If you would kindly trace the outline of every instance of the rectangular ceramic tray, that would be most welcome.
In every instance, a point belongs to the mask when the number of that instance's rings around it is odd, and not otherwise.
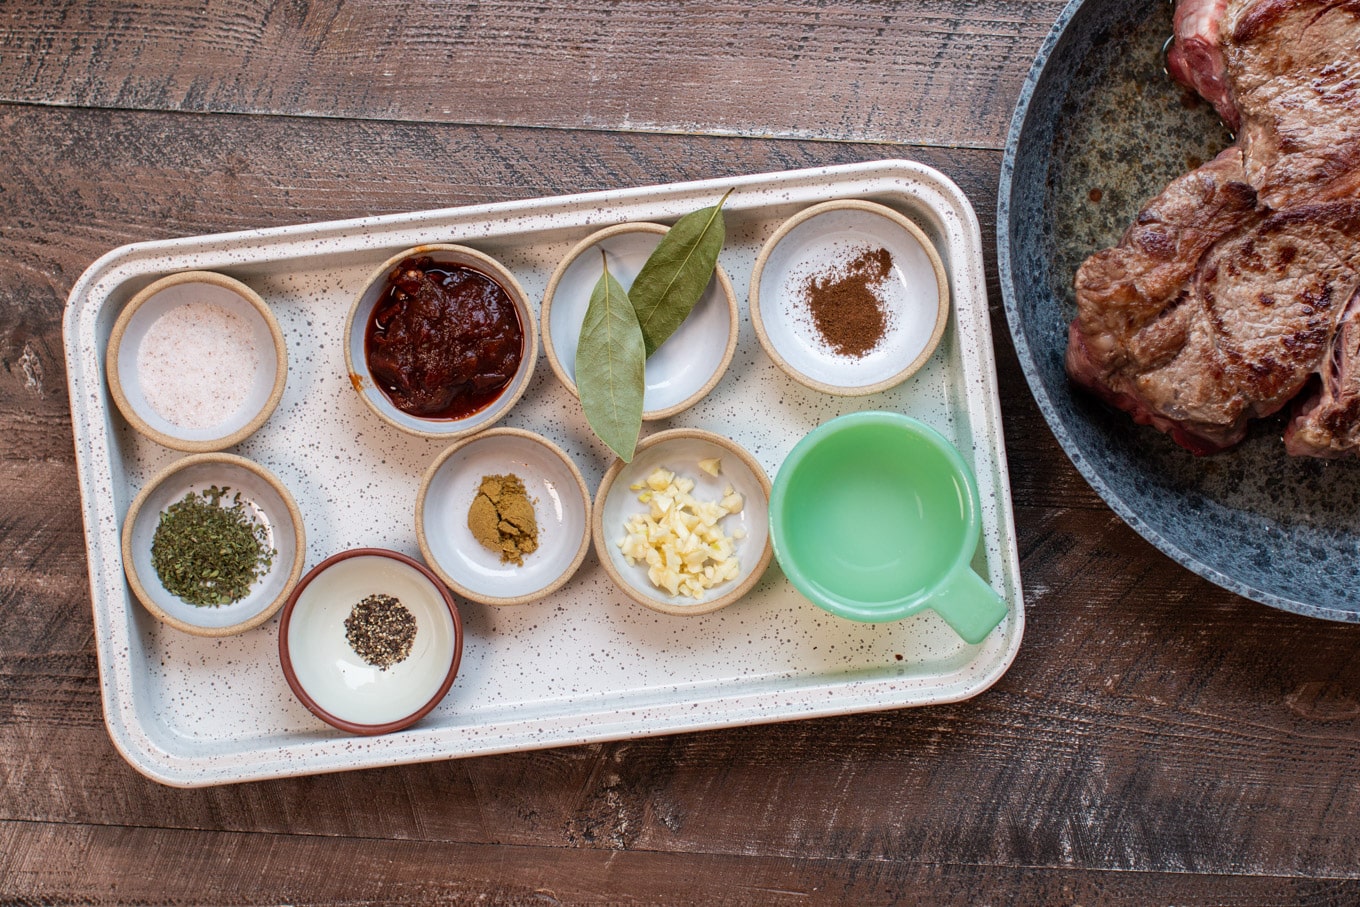
[[[977,219],[964,194],[940,173],[912,162],[888,161],[127,245],[91,265],[72,290],[63,325],[88,549],[97,651],[107,727],[117,748],[137,770],[164,784],[198,786],[955,701],[980,693],[1005,673],[1021,643],[1023,610]],[[1012,614],[978,646],[965,645],[929,610],[901,622],[868,626],[831,617],[798,595],[774,564],[746,599],[704,617],[671,617],[644,610],[612,586],[593,552],[573,580],[545,601],[507,609],[462,602],[466,636],[462,666],[453,688],[434,712],[408,731],[361,739],[329,729],[294,699],[277,664],[277,622],[219,641],[192,637],[159,624],[135,601],[124,578],[118,532],[132,497],[155,471],[180,456],[136,434],[113,408],[104,376],[105,347],[116,315],[135,292],[166,273],[189,269],[220,270],[254,287],[274,310],[288,340],[290,369],[285,396],[269,423],[235,450],[275,471],[299,503],[306,524],[308,568],[337,551],[360,546],[391,547],[419,558],[413,513],[421,475],[445,444],[404,435],[377,419],[349,385],[342,348],[343,325],[354,296],[379,262],[405,248],[436,241],[466,243],[497,257],[515,273],[536,305],[555,265],[573,244],[600,226],[627,221],[667,221],[714,202],[727,188],[728,239],[720,258],[743,302],[739,346],[727,376],[704,401],[673,419],[643,428],[698,427],[730,436],[754,454],[772,479],[792,446],[815,425],[844,412],[874,408],[901,411],[928,422],[953,440],[976,471],[982,502],[982,539],[973,565],[1008,601]],[[871,199],[899,210],[925,229],[946,262],[953,305],[942,346],[921,371],[894,390],[863,398],[834,397],[806,389],[780,372],[757,344],[744,301],[758,249],[784,218],[815,202],[848,197]],[[551,437],[575,459],[593,492],[611,458],[585,424],[578,404],[541,359],[530,388],[503,423]]]

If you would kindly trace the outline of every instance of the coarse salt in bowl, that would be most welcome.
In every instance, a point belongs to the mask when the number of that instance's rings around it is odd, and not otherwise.
[[[213,452],[241,442],[266,422],[282,397],[287,375],[286,345],[279,324],[261,297],[242,282],[216,272],[190,271],[162,277],[135,295],[123,309],[113,327],[108,347],[107,375],[114,404],[136,430],[166,447],[187,452]]]

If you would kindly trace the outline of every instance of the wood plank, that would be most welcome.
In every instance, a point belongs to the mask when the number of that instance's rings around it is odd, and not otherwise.
[[[1189,898],[1210,889],[1181,873],[1228,873],[1286,879],[1243,882],[1242,899],[1325,894],[1293,887],[1298,875],[1330,875],[1351,865],[1360,795],[1360,629],[1313,622],[1242,601],[1190,575],[1142,542],[1092,494],[1059,451],[1023,385],[1002,322],[994,319],[1027,593],[1028,639],[1011,671],[994,689],[966,704],[187,792],[155,786],[132,771],[113,750],[102,726],[61,370],[59,318],[66,291],[87,264],[108,248],[131,240],[872,158],[902,152],[892,146],[64,109],[0,108],[0,139],[13,154],[0,198],[0,418],[24,429],[0,438],[0,819],[31,867],[54,854],[99,850],[122,882],[121,834],[143,853],[237,846],[219,830],[416,842],[376,846],[397,861],[445,865],[470,847],[489,865],[531,847],[563,851],[693,854],[694,863],[651,865],[647,871],[729,880],[743,872],[707,859],[752,857],[768,871],[771,886],[796,889],[783,862],[825,857],[807,879],[856,878],[909,853],[927,878],[1014,879],[1011,891],[1088,891],[1129,869],[1167,875],[1147,890]],[[997,154],[910,148],[958,180],[977,206],[990,242]],[[51,871],[42,889],[54,898],[95,898],[74,875]],[[188,900],[174,878],[125,896],[130,900]],[[259,870],[281,846],[290,864],[306,854],[275,843],[242,845]],[[258,888],[260,901],[313,890],[311,877]],[[138,836],[84,828],[98,824],[184,829]],[[27,874],[0,877],[0,890],[23,889]],[[45,823],[76,825],[26,839]],[[1069,873],[1078,864],[1112,876]]]
[[[974,905],[984,903],[1303,905],[1353,903],[1360,886],[1351,876],[1308,879],[1295,876],[1115,872],[1069,867],[1050,869],[962,866],[902,856],[889,860],[873,860],[599,851],[566,848],[475,846],[352,838],[217,833],[0,822],[0,885],[9,903],[141,905],[146,903],[211,905],[316,904],[608,904],[727,905],[731,907],[913,903]]]
[[[160,110],[277,113],[484,125],[493,124],[679,133],[738,134],[999,148],[1029,63],[1063,4],[1057,0],[908,0],[896,4],[874,0],[782,0],[755,5],[721,0],[586,0],[569,4],[492,0],[452,8],[436,0],[335,0],[128,4],[100,0],[0,5],[0,101]]]

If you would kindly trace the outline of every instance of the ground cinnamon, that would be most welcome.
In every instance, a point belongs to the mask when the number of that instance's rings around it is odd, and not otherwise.
[[[821,337],[835,353],[859,359],[871,351],[882,341],[889,327],[889,314],[876,290],[890,274],[893,264],[891,253],[885,248],[865,250],[845,264],[828,273],[809,277],[804,286],[804,295],[814,326]]]

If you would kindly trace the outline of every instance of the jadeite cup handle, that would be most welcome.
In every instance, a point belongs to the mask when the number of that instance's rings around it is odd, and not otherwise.
[[[956,572],[931,598],[929,605],[969,644],[979,644],[1009,613],[1008,604],[993,589],[989,584],[970,568],[964,567]]]

